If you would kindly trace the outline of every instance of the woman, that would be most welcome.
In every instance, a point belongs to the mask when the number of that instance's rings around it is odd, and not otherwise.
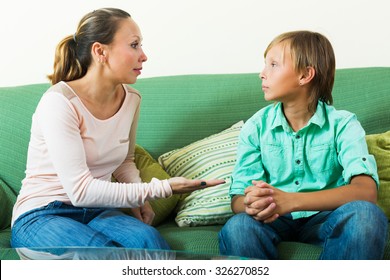
[[[56,52],[53,74],[49,76],[53,85],[42,97],[33,116],[26,171],[21,190],[14,208],[11,245],[15,247],[106,246],[121,246],[131,248],[169,249],[168,244],[150,224],[155,216],[147,200],[169,197],[174,193],[184,193],[222,183],[223,179],[206,181],[177,178],[162,180],[153,179],[151,183],[142,183],[134,161],[135,140],[141,96],[136,91],[125,84],[135,83],[147,58],[141,47],[142,37],[140,30],[129,14],[121,10],[111,8],[96,10],[83,17],[75,34],[67,37],[59,43]],[[133,216],[126,215],[118,208],[132,208]],[[112,175],[118,182],[111,182]]]

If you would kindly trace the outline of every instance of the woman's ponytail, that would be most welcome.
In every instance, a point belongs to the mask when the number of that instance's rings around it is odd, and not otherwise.
[[[85,75],[87,69],[83,69],[77,57],[77,44],[75,36],[70,35],[63,39],[57,46],[55,54],[54,65],[54,70],[53,74],[47,76],[53,85],[61,81],[69,81],[74,80],[80,78]]]
[[[80,22],[76,33],[65,38],[59,43],[56,49],[54,63],[54,69],[53,74],[47,76],[53,85],[61,81],[72,81],[83,77],[87,72],[92,60],[91,53],[91,47],[94,42],[99,42],[103,44],[111,44],[119,26],[119,22],[124,19],[129,18],[130,14],[122,10],[114,8],[107,8],[96,10],[84,16]]]

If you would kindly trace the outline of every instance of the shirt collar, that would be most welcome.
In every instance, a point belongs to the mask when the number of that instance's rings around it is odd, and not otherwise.
[[[320,127],[321,129],[324,125],[326,120],[325,111],[325,105],[323,101],[318,101],[318,102],[315,114],[314,114],[310,120],[309,119],[308,125],[312,123]]]
[[[282,103],[280,102],[275,105],[274,110],[275,113],[273,123],[272,121],[271,129],[282,126],[285,131],[287,131],[291,130],[291,128],[288,123],[283,113],[282,108]],[[324,102],[320,101],[318,101],[316,111],[309,121],[307,125],[308,126],[312,124],[316,125],[322,128],[325,123],[325,111]]]
[[[287,121],[283,113],[282,108],[282,104],[283,103],[279,102],[274,105],[274,113],[275,113],[271,127],[272,130],[276,128],[282,126],[285,130],[286,128],[286,124],[288,127]]]

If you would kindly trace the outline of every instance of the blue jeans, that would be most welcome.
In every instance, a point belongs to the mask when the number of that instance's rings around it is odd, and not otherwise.
[[[47,206],[30,211],[20,216],[15,222],[12,228],[11,246],[16,248],[19,247],[86,247],[122,247],[131,248],[164,249],[169,250],[169,246],[156,229],[116,209],[90,208],[83,208],[71,206],[58,201],[54,201]]]
[[[323,247],[320,259],[347,259],[351,260],[358,259],[382,259],[387,238],[388,220],[379,207],[374,204],[364,201],[355,201],[346,204],[332,211],[324,211],[310,217],[293,220],[291,215],[282,216],[272,223],[268,224],[257,221],[245,213],[241,213],[234,216],[225,224],[219,234],[219,241],[221,254],[263,259],[278,259],[277,245],[282,241],[296,241],[318,245]]]

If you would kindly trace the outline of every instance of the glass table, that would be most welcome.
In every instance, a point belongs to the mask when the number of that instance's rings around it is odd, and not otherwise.
[[[3,249],[0,253],[0,259],[5,260],[13,260],[17,259],[24,260],[230,260],[242,260],[243,258],[233,256],[229,256],[206,254],[182,251],[159,250],[139,249],[135,249],[115,247],[65,247],[61,248],[15,248]]]

